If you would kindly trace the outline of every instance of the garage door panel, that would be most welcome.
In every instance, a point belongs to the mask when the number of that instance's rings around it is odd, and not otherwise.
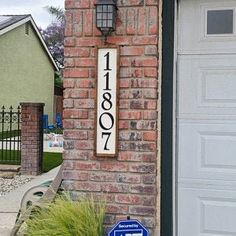
[[[205,0],[185,1],[181,0],[179,12],[179,31],[178,52],[181,54],[207,54],[226,53],[230,54],[232,53],[236,53],[236,35],[235,24],[232,28],[232,22],[234,22],[236,17],[235,7],[236,3],[235,0],[229,0],[225,1],[219,0]],[[228,18],[232,18],[228,20],[228,24],[224,25],[224,22],[225,17],[222,18],[222,23],[214,26],[214,20],[212,21],[210,16],[217,11],[221,11],[226,18],[228,13]],[[229,29],[225,31],[227,32],[222,31],[220,27],[221,25],[225,27],[222,29]],[[225,48],[226,42],[228,47]],[[218,19],[220,21],[220,15]],[[217,35],[217,29],[219,30]],[[208,27],[213,26],[210,28]]]
[[[212,190],[201,188],[194,188],[182,185],[179,188],[179,200],[178,204],[179,208],[178,215],[178,226],[179,224],[178,231],[179,235],[184,236],[221,236],[236,235],[236,226],[235,222],[236,216],[236,191],[231,191],[223,189],[219,190]]]
[[[179,168],[178,175],[179,178],[206,179],[231,180],[236,178],[236,123],[226,123],[220,124],[216,122],[206,123],[180,121],[178,131],[179,135],[178,140],[178,151],[179,155],[178,164]]]
[[[178,27],[177,66],[177,131],[176,141],[177,165],[176,175],[177,191],[177,236],[229,236],[236,235],[236,108],[236,0],[180,0],[177,17]]]
[[[178,68],[178,99],[179,97],[178,106],[178,118],[188,118],[188,114],[191,118],[193,115],[206,116],[221,116],[219,117],[230,115],[236,117],[236,56],[213,56],[215,57],[209,56],[185,56],[179,57]]]

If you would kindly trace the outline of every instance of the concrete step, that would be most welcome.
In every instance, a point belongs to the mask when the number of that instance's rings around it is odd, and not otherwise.
[[[0,167],[0,178],[13,178],[20,170],[20,165],[7,165],[1,164]]]
[[[20,165],[13,165],[1,164],[0,167],[0,171],[13,172],[19,172],[20,168]]]

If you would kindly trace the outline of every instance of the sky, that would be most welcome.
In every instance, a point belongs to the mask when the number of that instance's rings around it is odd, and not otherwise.
[[[23,14],[31,14],[38,27],[40,27],[44,29],[53,21],[53,17],[43,8],[46,6],[52,6],[64,8],[64,1],[66,0],[0,0],[0,15]]]

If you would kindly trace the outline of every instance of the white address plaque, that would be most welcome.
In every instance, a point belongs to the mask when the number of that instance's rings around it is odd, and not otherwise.
[[[117,53],[118,55],[117,48],[98,48],[98,56],[97,79],[97,99],[96,130],[96,156],[115,156],[117,152],[117,69]]]

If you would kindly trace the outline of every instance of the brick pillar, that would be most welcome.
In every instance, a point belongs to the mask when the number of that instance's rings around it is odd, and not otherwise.
[[[43,146],[43,113],[44,103],[21,103],[21,173],[24,174],[37,175],[42,173],[42,168]]]
[[[107,40],[107,47],[116,45],[119,49],[119,59],[120,63],[118,80],[119,88],[119,123],[118,134],[119,138],[118,155],[114,158],[99,157],[94,156],[95,148],[95,122],[96,112],[95,108],[96,100],[96,82],[97,46],[104,46],[101,37],[101,33],[95,28],[95,9],[94,4],[96,0],[87,1],[77,0],[66,0],[65,60],[64,81],[64,110],[63,114],[64,138],[64,162],[63,183],[65,188],[73,192],[75,196],[91,194],[98,198],[105,197],[107,201],[106,228],[111,228],[118,219],[126,219],[128,214],[132,219],[138,219],[143,222],[145,226],[149,228],[152,236],[159,236],[160,214],[159,206],[160,188],[160,162],[158,146],[159,140],[158,113],[160,109],[158,97],[159,92],[158,84],[159,66],[158,47],[159,35],[158,8],[159,0],[132,0],[118,1],[118,11],[117,28]]]

